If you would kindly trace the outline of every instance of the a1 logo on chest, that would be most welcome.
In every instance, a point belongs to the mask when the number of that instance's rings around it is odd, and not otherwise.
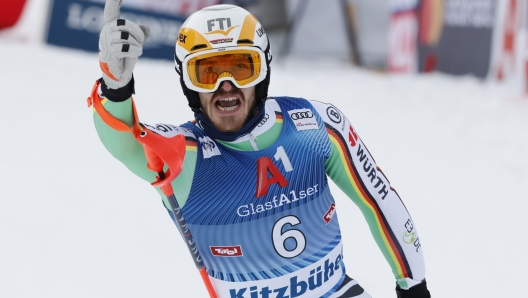
[[[286,179],[270,158],[268,156],[264,156],[257,160],[257,182],[256,197],[258,198],[263,196],[267,194],[270,186],[276,183],[282,188],[288,185],[288,181]],[[282,146],[277,148],[277,151],[273,158],[277,161],[281,161],[286,172],[294,171],[290,161],[288,156]]]

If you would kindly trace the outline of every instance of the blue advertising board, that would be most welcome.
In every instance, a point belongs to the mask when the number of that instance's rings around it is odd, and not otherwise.
[[[99,33],[104,25],[104,4],[85,0],[52,0],[51,5],[48,32],[46,40],[49,44],[90,51],[97,52],[98,48]],[[121,9],[121,17],[129,20],[137,24],[142,24],[150,27],[151,33],[147,41],[144,46],[143,57],[173,60],[174,54],[174,49],[177,36],[181,26],[185,19],[177,16],[146,11],[123,6]]]

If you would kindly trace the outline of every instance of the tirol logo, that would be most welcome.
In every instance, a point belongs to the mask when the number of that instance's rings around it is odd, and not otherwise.
[[[235,245],[237,246],[210,246],[210,249],[212,253],[212,255],[216,256],[225,257],[234,257],[241,256],[243,255],[242,250],[240,245]]]
[[[332,203],[329,209],[324,216],[323,219],[326,223],[327,225],[330,222],[335,214],[335,203]]]
[[[292,110],[288,111],[288,113],[293,121],[297,130],[299,131],[306,130],[314,129],[318,129],[317,119],[315,117],[312,111],[308,109],[298,109],[296,110]]]
[[[355,147],[357,143],[358,138],[357,134],[352,126],[350,126],[349,133],[349,142],[350,146]]]
[[[421,245],[418,237],[416,237],[416,233],[412,222],[409,218],[408,220],[405,224],[405,230],[403,236],[403,241],[408,244],[412,244],[416,247],[416,251],[417,253]]]
[[[203,154],[203,158],[206,159],[212,157],[212,156],[221,155],[221,154],[216,144],[213,140],[206,136],[198,138]]]
[[[342,119],[341,115],[337,109],[331,106],[329,107],[328,107],[326,111],[328,116],[331,121],[337,124],[341,123]]]

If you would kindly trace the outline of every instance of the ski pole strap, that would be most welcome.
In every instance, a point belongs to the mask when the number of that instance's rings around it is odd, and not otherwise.
[[[100,84],[100,80],[97,80],[92,89],[90,96],[87,101],[89,107],[92,106],[104,122],[109,126],[118,131],[125,132],[131,132],[138,142],[143,145],[146,157],[148,162],[147,167],[151,170],[157,173],[162,172],[164,177],[157,177],[157,180],[151,184],[156,187],[160,187],[165,195],[171,195],[173,191],[170,184],[179,174],[183,167],[183,162],[186,150],[185,138],[182,134],[171,138],[163,137],[147,129],[143,129],[139,124],[137,112],[134,102],[132,98],[132,107],[134,120],[131,128],[127,124],[111,115],[103,106],[101,97],[99,96],[98,91]],[[168,170],[163,172],[163,168],[166,163]]]
[[[101,102],[102,98],[99,96],[98,91],[100,84],[100,80],[97,80],[92,89],[90,96],[87,101],[89,107],[93,106],[96,111],[103,121],[109,126],[118,131],[125,132],[130,132],[137,138],[142,130],[141,126],[140,126],[138,121],[138,117],[134,101],[132,98],[132,105],[134,120],[132,127],[129,127],[127,124],[111,115],[103,106]]]

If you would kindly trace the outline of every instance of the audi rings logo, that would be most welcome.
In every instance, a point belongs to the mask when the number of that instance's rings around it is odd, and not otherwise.
[[[313,118],[314,116],[312,112],[310,111],[302,111],[304,112],[299,112],[291,113],[290,116],[292,120],[298,120],[308,118]]]
[[[331,107],[328,107],[326,111],[328,116],[331,121],[337,124],[341,123],[342,120],[341,115],[334,107],[330,106]]]
[[[269,119],[269,115],[270,114],[266,113],[263,118],[258,125],[258,127],[262,127]]]
[[[302,108],[304,109],[289,110],[288,113],[290,117],[294,123],[297,130],[298,131],[317,129],[319,128],[318,124],[317,119],[311,110],[306,108]]]

